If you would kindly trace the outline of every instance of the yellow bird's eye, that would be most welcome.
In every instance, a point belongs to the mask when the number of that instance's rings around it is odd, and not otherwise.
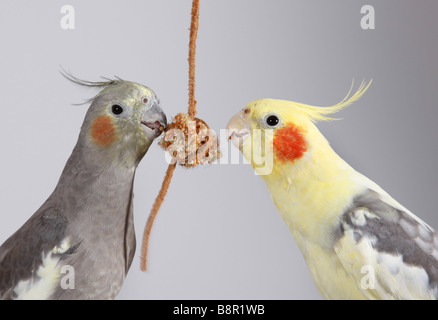
[[[278,117],[274,115],[271,115],[267,117],[265,121],[266,121],[266,124],[270,127],[276,127],[279,123],[279,119]]]

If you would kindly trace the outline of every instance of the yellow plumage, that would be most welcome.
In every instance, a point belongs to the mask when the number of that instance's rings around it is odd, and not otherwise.
[[[276,207],[298,244],[319,290],[325,298],[338,299],[360,299],[435,298],[437,290],[430,268],[423,266],[408,254],[424,257],[424,264],[438,267],[438,239],[429,246],[429,237],[436,239],[432,229],[393,199],[377,185],[356,171],[337,155],[315,125],[318,120],[333,120],[330,116],[360,98],[371,85],[362,83],[357,91],[350,97],[351,91],[339,104],[324,108],[284,100],[264,99],[251,102],[239,113],[230,120],[228,127],[230,138],[265,181]],[[252,161],[254,152],[264,151],[265,164],[270,170],[263,170]],[[263,139],[254,139],[255,131],[264,131]],[[384,234],[388,232],[390,239],[381,239],[376,230]],[[432,259],[428,258],[432,253],[437,255]],[[405,259],[398,259],[405,252]],[[415,232],[425,235],[416,237]],[[260,148],[262,141],[265,146]]]

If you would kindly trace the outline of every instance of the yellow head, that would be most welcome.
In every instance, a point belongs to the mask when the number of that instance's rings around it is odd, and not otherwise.
[[[372,82],[367,85],[363,82],[358,90],[350,98],[351,90],[341,102],[331,107],[318,107],[290,101],[273,99],[262,99],[251,102],[231,119],[227,125],[228,135],[233,144],[240,149],[244,156],[252,165],[257,173],[263,176],[277,173],[285,167],[298,167],[310,161],[314,162],[320,154],[325,154],[330,147],[326,140],[315,126],[316,121],[333,120],[330,116],[360,98]]]

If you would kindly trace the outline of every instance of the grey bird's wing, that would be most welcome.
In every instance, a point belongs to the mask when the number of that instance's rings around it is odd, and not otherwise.
[[[355,198],[352,205],[343,215],[334,237],[334,249],[345,271],[353,276],[359,289],[367,298],[374,299],[437,299],[438,281],[438,237],[432,228],[408,211],[397,204],[387,195],[378,193],[372,190],[368,190]]]
[[[125,275],[128,273],[134,257],[136,248],[136,241],[134,225],[133,218],[133,200],[134,196],[133,189],[133,183],[131,187],[129,209],[128,213],[126,217],[125,236],[124,242],[125,258]]]
[[[46,203],[16,232],[0,247],[0,299],[13,299],[18,297],[17,287],[21,283],[27,282],[29,285],[38,281],[40,277],[38,273],[39,268],[43,265],[45,256],[50,253],[55,257],[61,259],[66,255],[70,254],[76,249],[72,246],[67,252],[60,253],[54,250],[60,244],[63,239],[68,221],[62,214],[60,210],[56,207]]]

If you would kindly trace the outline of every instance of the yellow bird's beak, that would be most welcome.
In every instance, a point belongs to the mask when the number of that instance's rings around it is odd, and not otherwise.
[[[249,116],[250,112],[249,108],[245,108],[231,118],[227,125],[227,136],[229,140],[231,140],[232,144],[237,148],[241,150],[243,143],[250,135],[250,121]]]

